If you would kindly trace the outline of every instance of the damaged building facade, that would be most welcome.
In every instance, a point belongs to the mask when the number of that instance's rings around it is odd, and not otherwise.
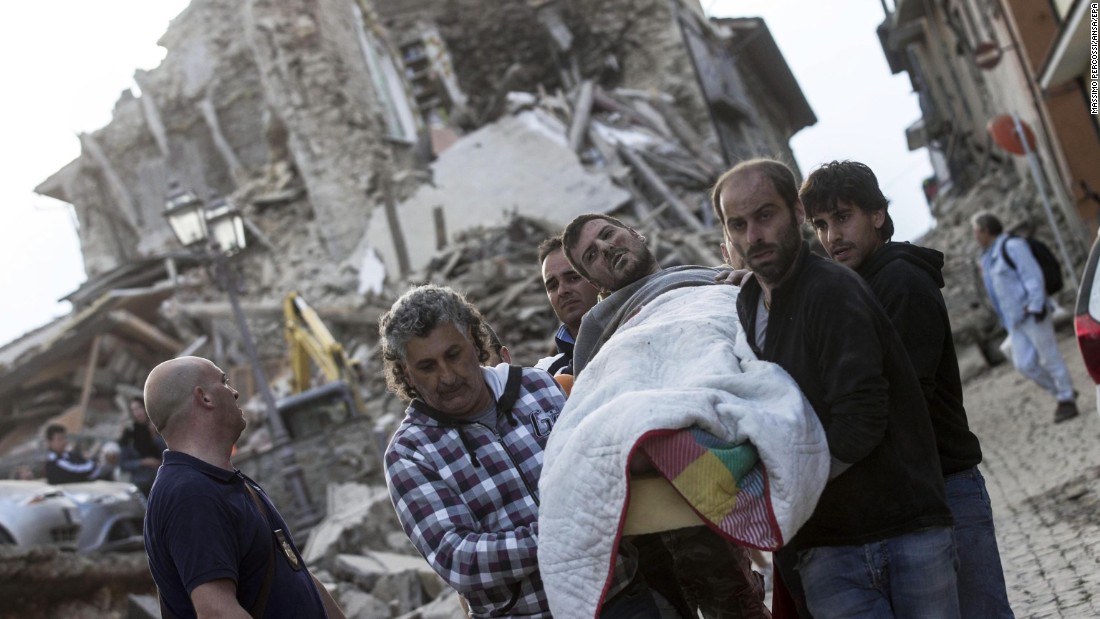
[[[180,354],[206,355],[227,369],[244,402],[259,392],[230,306],[207,257],[179,243],[163,213],[173,185],[190,191],[208,204],[228,199],[241,213],[248,246],[228,260],[241,306],[277,395],[286,397],[290,363],[283,335],[283,298],[293,290],[308,300],[364,370],[362,389],[370,426],[327,434],[297,451],[318,510],[333,516],[351,500],[323,490],[325,474],[378,486],[377,464],[335,442],[383,441],[404,406],[384,391],[376,345],[378,317],[407,285],[431,280],[466,291],[508,342],[518,363],[530,364],[542,356],[556,323],[542,287],[535,251],[537,244],[583,211],[616,212],[644,229],[662,263],[717,263],[721,231],[714,227],[707,193],[719,173],[736,161],[755,156],[775,156],[796,167],[789,138],[817,120],[762,19],[707,19],[698,0],[194,0],[158,41],[168,52],[159,67],[135,74],[136,88],[121,94],[109,125],[80,136],[81,155],[38,185],[36,191],[73,205],[88,280],[68,296],[73,313],[0,348],[0,465],[4,471],[41,455],[37,439],[44,424],[61,420],[77,438],[114,438],[126,398],[138,394],[152,366]],[[337,554],[362,549],[363,514],[356,508],[349,524],[318,524],[332,535],[312,551],[317,561],[369,591],[386,578],[342,575]],[[371,494],[374,551],[409,555],[384,492]],[[293,522],[292,498],[277,481],[279,466],[243,458],[237,464],[261,481]],[[430,600],[440,591],[436,585],[394,595],[405,613]],[[263,406],[256,406],[249,424],[263,425]]]
[[[359,2],[352,0],[235,3],[197,0],[173,22],[160,42],[169,51],[161,67],[135,75],[141,94],[123,93],[108,127],[81,136],[82,156],[38,186],[38,191],[74,205],[88,276],[93,278],[127,264],[178,249],[162,214],[169,183],[176,180],[202,197],[230,196],[246,210],[250,235],[269,243],[268,252],[286,255],[285,243],[315,248],[298,263],[278,263],[277,268],[309,277],[309,264],[324,265],[327,271],[359,271],[368,231],[386,228],[384,202],[394,199],[401,219],[402,201],[432,177],[430,162],[460,137],[499,120],[506,113],[508,92],[563,94],[564,104],[574,107],[569,95],[586,81],[595,82],[594,106],[615,108],[605,89],[635,91],[653,100],[643,123],[654,119],[714,168],[765,152],[792,161],[789,136],[816,121],[761,19],[706,21],[696,1],[634,0],[615,2]],[[510,208],[553,219],[555,214],[510,203],[515,193],[484,205],[472,221],[462,211],[447,217],[451,234],[467,224],[488,223]],[[421,230],[408,230],[408,245],[436,245],[419,238]],[[276,226],[266,214],[275,210],[294,211]],[[387,272],[397,275],[396,259],[386,260]]]
[[[972,190],[985,177],[1000,167],[1026,179],[1030,173],[1025,158],[1013,156],[994,143],[987,125],[999,114],[1015,114],[1035,131],[1037,154],[1042,165],[1047,188],[1063,226],[1075,261],[1083,260],[1087,242],[1095,238],[1100,210],[1100,166],[1100,124],[1089,108],[1086,20],[1088,2],[1071,0],[1032,2],[1028,0],[940,0],[896,0],[878,31],[892,72],[908,72],[923,116],[906,131],[911,150],[927,146],[935,174],[927,193],[958,197]]]

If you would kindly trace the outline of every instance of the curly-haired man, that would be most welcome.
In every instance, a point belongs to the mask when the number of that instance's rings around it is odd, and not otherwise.
[[[543,370],[501,364],[493,368],[482,367],[490,352],[489,333],[479,311],[458,293],[446,287],[423,285],[404,294],[379,321],[387,386],[410,404],[386,451],[385,464],[388,487],[404,531],[435,571],[467,600],[471,617],[551,617],[537,562],[538,485],[546,442],[566,399],[556,380]],[[657,609],[643,581],[633,579],[637,564],[622,553],[601,617],[658,617]]]

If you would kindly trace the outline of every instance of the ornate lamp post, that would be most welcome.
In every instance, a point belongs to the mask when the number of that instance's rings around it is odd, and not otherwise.
[[[283,464],[282,475],[295,501],[301,523],[309,527],[317,522],[320,516],[312,504],[301,467],[296,462],[295,454],[258,355],[253,338],[239,302],[236,280],[228,264],[228,258],[244,249],[246,243],[243,221],[238,209],[225,199],[219,198],[205,204],[192,192],[173,182],[170,186],[164,214],[178,240],[206,261],[212,262],[220,286],[227,291],[235,320],[249,358],[254,380],[263,398],[272,435],[273,448],[277,450]]]

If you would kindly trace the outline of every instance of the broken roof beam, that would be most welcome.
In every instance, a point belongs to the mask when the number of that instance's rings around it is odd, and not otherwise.
[[[699,158],[701,162],[714,171],[715,176],[727,167],[722,158],[715,152],[704,145],[704,139],[695,129],[678,111],[674,106],[663,100],[655,98],[648,101],[664,118],[669,129],[680,143],[684,145],[688,150]]]
[[[184,343],[166,334],[156,327],[128,311],[120,309],[108,311],[108,316],[112,323],[118,327],[119,331],[134,339],[143,342],[151,347],[160,349],[173,354],[177,353],[185,347]]]
[[[217,110],[212,97],[212,92],[217,82],[210,85],[202,99],[197,104],[201,115],[210,133],[211,138],[224,163],[229,167],[232,176],[239,185],[248,179],[248,175],[246,170],[221,128]]]
[[[656,193],[660,195],[662,199],[670,204],[672,210],[685,225],[694,230],[699,231],[705,230],[705,227],[694,214],[689,206],[676,194],[670,188],[645,161],[640,154],[621,142],[618,149],[622,155],[638,174],[643,183]]]
[[[167,133],[151,90],[152,86],[148,71],[139,70],[134,73],[134,80],[141,90],[140,101],[143,113],[143,117],[147,126],[152,134],[162,156],[166,161],[170,159],[171,155],[168,143]]]
[[[83,150],[89,154],[98,166],[108,186],[110,194],[115,201],[123,216],[123,219],[135,233],[139,232],[140,219],[133,198],[130,193],[96,139],[90,134],[81,132],[78,136]]]
[[[659,135],[669,138],[675,137],[662,132],[662,127],[652,122],[649,118],[635,110],[628,105],[617,100],[600,88],[596,88],[593,95],[595,104],[601,108],[611,112],[619,113],[631,121],[652,130]]]
[[[594,81],[590,79],[584,81],[579,91],[568,135],[569,148],[576,153],[580,153],[583,146],[585,137],[591,116],[595,87]]]
[[[79,430],[83,428],[88,405],[90,400],[94,384],[94,380],[97,369],[103,335],[97,335],[93,339],[86,366],[79,403],[74,414],[74,422]]]

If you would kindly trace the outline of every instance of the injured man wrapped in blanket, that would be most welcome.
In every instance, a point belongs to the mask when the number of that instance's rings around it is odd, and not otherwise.
[[[631,459],[642,451],[706,524],[737,544],[768,550],[776,549],[790,539],[811,515],[827,480],[830,460],[825,434],[810,405],[789,375],[780,366],[756,359],[736,316],[737,287],[724,285],[680,287],[654,294],[626,312],[613,327],[613,337],[601,337],[599,347],[576,380],[570,397],[549,439],[539,486],[541,496],[538,561],[553,615],[570,618],[596,617],[609,580],[626,519]],[[637,291],[622,289],[592,311],[617,297]]]

